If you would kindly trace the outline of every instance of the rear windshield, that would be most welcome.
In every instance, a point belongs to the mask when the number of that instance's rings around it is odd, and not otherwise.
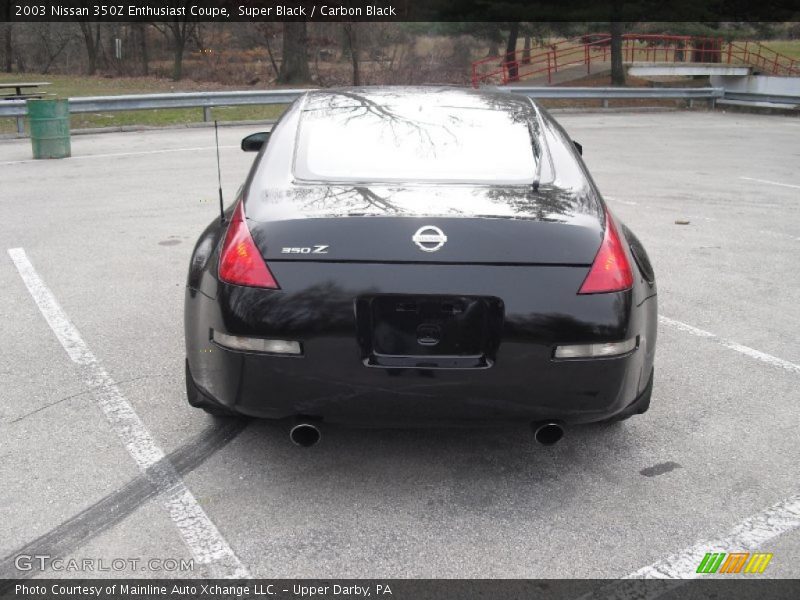
[[[536,163],[529,122],[519,114],[503,110],[425,105],[421,102],[406,102],[389,105],[363,105],[306,110],[300,122],[294,165],[294,175],[297,180],[311,182],[410,182],[492,184],[529,184],[536,177]]]

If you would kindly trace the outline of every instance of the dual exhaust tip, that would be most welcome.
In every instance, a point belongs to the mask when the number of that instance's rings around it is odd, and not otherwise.
[[[322,437],[320,429],[313,423],[304,421],[296,424],[289,430],[289,437],[294,444],[301,447],[311,447],[315,445],[320,441]],[[531,423],[535,441],[547,446],[553,445],[562,439],[564,433],[563,426],[559,423],[555,421],[543,421]]]
[[[550,446],[555,444],[561,440],[564,434],[564,430],[562,425],[555,421],[542,421],[532,423],[531,425],[534,435],[534,439],[539,443],[543,445]]]
[[[291,427],[289,433],[289,437],[294,444],[301,447],[310,447],[316,445],[321,439],[321,433],[319,429],[315,424],[308,422],[300,422]]]

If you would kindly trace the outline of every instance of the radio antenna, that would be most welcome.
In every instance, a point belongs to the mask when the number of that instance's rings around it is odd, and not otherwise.
[[[218,191],[219,197],[220,221],[223,225],[225,223],[224,208],[223,195],[222,191],[221,178],[220,157],[219,152],[218,123],[217,120],[214,121],[215,133],[215,138],[216,154],[218,174]]]

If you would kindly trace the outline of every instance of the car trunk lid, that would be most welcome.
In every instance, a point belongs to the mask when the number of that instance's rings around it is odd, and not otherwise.
[[[595,257],[603,236],[604,214],[601,204],[588,189],[576,191],[545,186],[535,191],[528,187],[504,188],[432,187],[387,189],[364,188],[358,191],[319,186],[315,188],[274,195],[266,201],[248,200],[245,211],[254,240],[266,260],[410,263],[533,264],[589,265]]]

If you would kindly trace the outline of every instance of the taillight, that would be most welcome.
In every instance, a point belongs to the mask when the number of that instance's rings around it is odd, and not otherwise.
[[[630,265],[622,243],[610,213],[606,209],[606,219],[604,236],[600,247],[596,255],[591,268],[578,293],[585,294],[616,292],[631,289],[633,282],[633,277]]]
[[[219,270],[219,277],[221,281],[236,285],[265,288],[278,289],[278,284],[267,266],[253,240],[246,223],[242,200],[235,209],[226,234],[220,257]]]

